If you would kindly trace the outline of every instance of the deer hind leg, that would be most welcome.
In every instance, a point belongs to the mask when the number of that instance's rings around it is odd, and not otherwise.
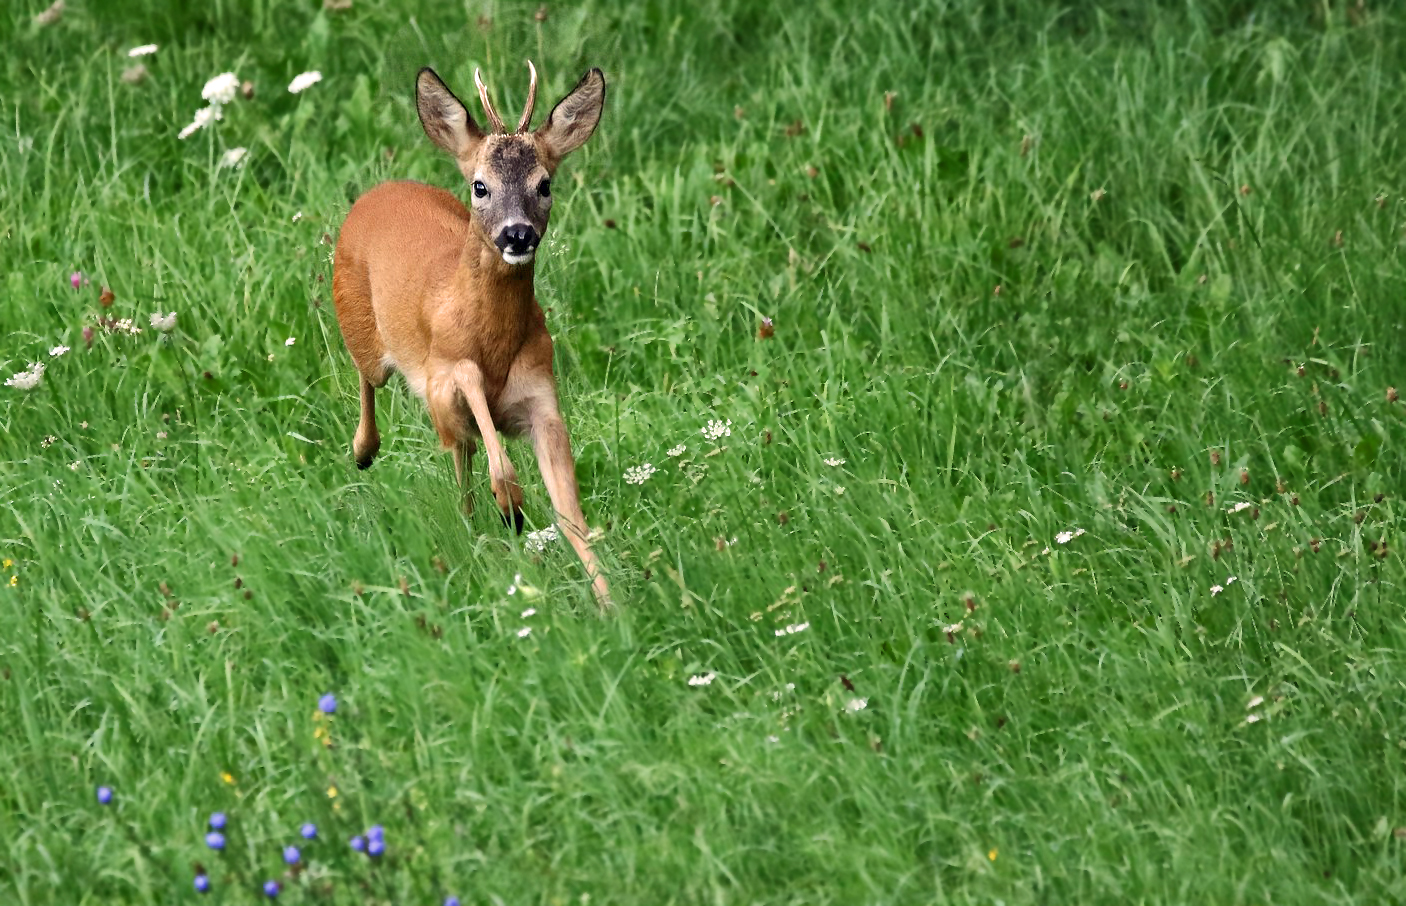
[[[470,420],[480,436],[488,462],[492,491],[505,523],[521,533],[525,522],[522,510],[523,495],[515,469],[507,456],[492,420],[484,389],[481,370],[471,362],[460,361],[444,368],[427,385],[426,398],[442,442],[447,448],[456,449],[466,438],[471,443]],[[467,418],[462,409],[466,404],[468,409]]]
[[[368,469],[380,448],[380,438],[375,418],[374,385],[363,375],[360,379],[360,420],[353,439],[353,452],[358,469]]]
[[[339,247],[333,274],[333,298],[342,335],[360,375],[360,419],[352,443],[355,460],[360,469],[368,468],[379,450],[380,439],[375,420],[374,390],[385,384],[392,370],[387,361],[371,303],[371,291],[365,270],[342,255]]]
[[[453,456],[456,480],[462,495],[462,505],[465,516],[472,516],[474,509],[474,502],[469,486],[472,464],[472,458],[478,447],[471,437],[466,437],[459,440],[453,448]]]

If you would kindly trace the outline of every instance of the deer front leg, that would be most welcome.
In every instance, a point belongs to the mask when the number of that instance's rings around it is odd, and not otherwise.
[[[522,509],[523,497],[514,467],[508,458],[493,423],[483,384],[482,372],[473,362],[463,361],[454,365],[453,382],[467,403],[478,428],[489,464],[491,487],[505,524],[513,526],[520,535],[524,526],[524,517]]]
[[[554,393],[544,393],[532,408],[530,418],[530,430],[540,469],[559,523],[592,579],[592,586],[599,606],[604,610],[613,606],[607,582],[600,564],[589,544],[587,526],[580,504],[574,461],[567,432]]]

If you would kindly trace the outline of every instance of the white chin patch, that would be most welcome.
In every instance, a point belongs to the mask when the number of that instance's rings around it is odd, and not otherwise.
[[[503,260],[510,265],[520,265],[528,263],[532,261],[535,254],[535,250],[520,254],[517,254],[506,251],[502,253]]]

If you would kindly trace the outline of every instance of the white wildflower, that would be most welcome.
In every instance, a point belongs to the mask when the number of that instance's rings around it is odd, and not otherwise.
[[[109,330],[113,332],[124,333],[131,335],[136,335],[142,332],[141,328],[137,327],[131,319],[124,318],[111,323]]]
[[[302,211],[297,211],[292,218],[292,222],[295,223],[301,220],[303,216]]]
[[[222,156],[218,166],[222,169],[228,168],[233,169],[241,168],[248,153],[246,148],[242,147],[228,149]]]
[[[779,701],[788,693],[794,692],[795,688],[795,683],[787,683],[783,689],[772,693],[772,699],[775,701]]]
[[[1248,502],[1241,501],[1236,503],[1226,511],[1229,513],[1234,514],[1250,508],[1252,504]]]
[[[1265,700],[1263,696],[1259,696],[1257,695],[1250,700],[1246,705],[1246,710],[1252,710],[1263,704]]]
[[[81,466],[81,461],[75,461],[70,463],[69,467],[71,471],[78,471]]]
[[[1248,715],[1245,719],[1246,724],[1250,724],[1258,722],[1262,719],[1262,715],[1257,713]]]
[[[712,419],[701,429],[700,433],[709,440],[718,440],[723,437],[731,435],[731,420],[721,421],[716,419]]]
[[[58,439],[53,435],[48,435],[41,440],[41,448],[46,449],[56,443]]]
[[[779,736],[773,734],[766,737],[766,741],[771,744],[779,743],[780,739]]]
[[[695,675],[690,678],[688,682],[689,686],[705,686],[711,684],[716,676],[713,672],[708,672],[707,674]]]
[[[824,460],[824,464],[831,467],[838,467],[846,464],[846,460],[843,458],[832,457]]]
[[[954,635],[960,632],[963,627],[963,623],[959,621],[959,622],[953,624],[947,625],[943,627],[943,632],[949,635]]]
[[[155,436],[157,440],[166,440],[168,436],[167,431],[158,431]]]
[[[287,88],[290,93],[297,94],[303,91],[322,80],[322,74],[318,71],[308,71],[300,74],[293,79]]]
[[[531,634],[532,628],[528,626],[524,626],[517,631],[517,638],[526,638]]]
[[[5,381],[6,385],[22,390],[31,390],[41,382],[46,366],[42,363],[31,363],[27,370],[17,373]]]
[[[535,608],[530,607],[521,612],[521,618],[527,619],[535,615],[537,611]]]
[[[528,533],[524,541],[524,547],[531,552],[543,552],[548,545],[558,540],[559,536],[558,527],[554,524],[541,530]]]
[[[515,575],[513,582],[507,589],[507,594],[511,596],[517,594],[519,590],[519,584],[522,580],[522,575],[519,573]]]
[[[221,106],[233,102],[239,89],[240,83],[238,77],[232,72],[225,72],[209,80],[202,89],[202,97],[213,106]]]
[[[666,451],[666,455],[670,457],[677,457],[682,455],[687,449],[685,444],[680,444]]]
[[[135,58],[155,54],[158,49],[158,44],[146,44],[131,48],[127,53],[128,58]]]
[[[66,6],[65,0],[54,0],[54,2],[45,10],[34,16],[33,20],[37,25],[46,26],[53,24],[61,18],[65,10]]]
[[[163,316],[159,312],[153,313],[150,317],[150,323],[151,327],[162,332],[169,332],[175,328],[178,314],[173,311]]]
[[[853,698],[846,703],[845,710],[850,713],[854,713],[863,710],[867,707],[867,698]]]
[[[1229,576],[1225,581],[1225,585],[1228,586],[1235,583],[1237,581],[1237,577],[1233,576]]]
[[[62,345],[52,347],[49,351],[49,355],[52,357],[58,357],[63,355],[70,351],[69,347]]]
[[[285,347],[290,347],[295,346],[296,338],[290,337],[285,340]]]
[[[1223,586],[1218,584],[1211,586],[1210,593],[1213,597],[1223,592],[1224,590]]]
[[[1063,531],[1057,534],[1055,539],[1058,544],[1066,544],[1074,538],[1085,534],[1085,530],[1081,528]]]
[[[624,480],[630,484],[641,485],[647,481],[657,470],[651,463],[645,463],[639,466],[628,468],[624,474]]]
[[[791,624],[775,631],[775,635],[778,637],[800,633],[808,629],[810,624],[807,621],[802,623]]]
[[[211,122],[222,119],[222,112],[218,106],[213,105],[196,111],[193,122],[182,129],[178,134],[178,138],[184,140],[192,134],[207,125]]]
[[[838,496],[843,496],[846,491],[845,487],[837,485],[834,488],[834,493]]]

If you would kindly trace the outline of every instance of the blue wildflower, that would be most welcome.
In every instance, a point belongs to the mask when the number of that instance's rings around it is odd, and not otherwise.
[[[290,845],[285,848],[283,852],[283,857],[286,864],[293,865],[299,864],[300,859],[300,853],[297,847]]]
[[[101,804],[106,805],[111,802],[113,795],[113,791],[111,787],[105,786],[99,786],[96,790],[96,795],[97,801]]]
[[[268,898],[276,898],[279,894],[281,889],[279,883],[275,880],[267,880],[263,886],[263,891]]]
[[[367,840],[377,840],[384,841],[384,826],[377,824],[372,826],[367,830],[366,834]]]
[[[206,834],[205,840],[208,847],[215,850],[222,850],[225,845],[225,837],[220,831],[212,831]]]
[[[460,906],[460,900],[455,896],[451,895],[444,900],[443,906]]]
[[[375,839],[370,839],[367,843],[367,854],[373,857],[379,857],[385,852],[385,844],[384,840],[380,838]]]
[[[318,701],[318,710],[326,714],[330,715],[335,713],[337,708],[337,701],[335,695],[329,692],[321,696]]]
[[[363,836],[357,835],[350,839],[350,845],[353,850],[359,852],[365,852],[367,845],[367,841]]]
[[[194,882],[194,887],[197,892],[202,893],[208,892],[210,885],[209,877],[204,873],[195,875]]]
[[[221,812],[213,812],[209,818],[209,827],[213,830],[221,831],[225,829],[227,822],[227,817],[225,813]]]
[[[300,834],[304,839],[311,840],[315,839],[317,835],[317,828],[315,824],[311,823],[304,823],[300,829]]]

